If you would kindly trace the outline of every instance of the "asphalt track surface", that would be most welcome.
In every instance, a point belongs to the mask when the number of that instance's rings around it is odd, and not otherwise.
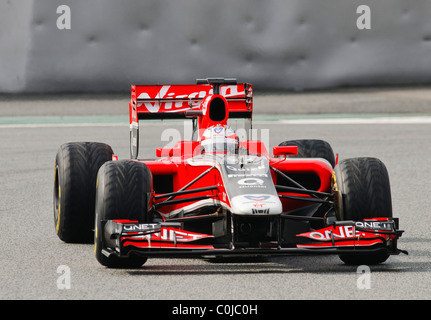
[[[344,265],[337,256],[298,256],[216,261],[197,259],[151,259],[140,269],[117,270],[104,268],[95,259],[92,245],[66,244],[59,240],[54,231],[52,200],[54,161],[58,146],[67,141],[100,141],[110,144],[120,159],[129,157],[129,133],[127,113],[127,101],[120,97],[114,102],[122,108],[109,108],[109,100],[86,98],[79,99],[49,98],[42,97],[38,100],[5,98],[0,102],[0,178],[0,218],[0,299],[59,299],[164,299],[234,300],[337,299],[431,299],[431,281],[430,220],[431,125],[429,92],[420,90],[420,95],[402,95],[392,99],[388,94],[380,96],[354,93],[343,95],[342,99],[366,106],[371,101],[381,101],[382,106],[391,99],[399,106],[391,113],[385,108],[369,110],[364,115],[350,107],[348,114],[339,114],[337,107],[322,115],[320,107],[333,101],[341,105],[340,95],[326,95],[319,103],[313,95],[293,96],[297,101],[309,106],[315,102],[315,111],[307,114],[281,115],[282,108],[277,109],[278,97],[272,101],[276,108],[257,111],[255,129],[269,129],[271,147],[286,139],[317,138],[327,140],[341,159],[362,156],[379,157],[387,166],[391,181],[394,215],[400,218],[400,226],[405,232],[399,242],[399,248],[409,251],[409,255],[391,256],[386,263],[370,267],[370,281],[367,286],[356,267]],[[141,130],[141,156],[154,157],[155,147],[165,145],[167,141],[161,141],[162,132],[172,125],[150,123],[145,131]],[[63,269],[65,265],[70,271],[70,288],[64,288]],[[408,114],[402,112],[402,100],[411,107]],[[106,116],[94,116],[104,111]],[[181,125],[177,123],[172,126],[181,129]],[[394,95],[401,94],[395,90]]]

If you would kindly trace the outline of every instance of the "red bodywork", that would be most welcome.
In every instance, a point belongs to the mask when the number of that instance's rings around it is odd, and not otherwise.
[[[172,191],[178,190],[210,168],[212,166],[193,166],[184,161],[200,153],[200,137],[205,129],[218,123],[226,124],[229,117],[252,119],[253,104],[252,95],[252,85],[246,83],[244,84],[220,85],[218,89],[219,94],[214,94],[213,84],[181,85],[155,85],[143,86],[133,85],[131,89],[131,100],[129,104],[130,118],[130,128],[139,128],[139,119],[184,119],[193,117],[197,118],[198,138],[194,141],[180,141],[172,148],[168,149],[158,148],[155,153],[160,159],[142,161],[147,165],[154,176],[172,176]],[[251,154],[259,153],[268,158],[270,166],[284,173],[314,177],[315,181],[319,180],[314,189],[320,192],[330,192],[333,169],[330,164],[319,159],[286,159],[286,155],[296,154],[297,147],[274,147],[274,156],[271,156],[266,147],[261,141],[241,141],[241,145]],[[215,198],[229,206],[229,202],[219,170],[214,169],[193,184],[194,189],[208,186],[217,185],[217,189],[196,194],[196,196],[205,195]],[[226,105],[224,119],[214,122],[209,115],[209,105],[218,98]],[[303,201],[281,199],[284,212],[304,205]],[[181,203],[162,207],[159,211],[166,214],[177,211],[191,203]],[[271,173],[275,184],[277,175],[273,169]],[[187,198],[188,194],[176,197],[178,199]],[[281,192],[280,194],[291,195],[295,196],[295,194]],[[164,199],[157,200],[153,200],[152,205]],[[160,195],[155,192],[154,196]],[[197,111],[202,113],[197,115]]]
[[[174,156],[159,160],[150,161],[146,160],[144,161],[154,175],[172,175],[173,186],[173,190],[178,190],[210,168],[212,166],[193,166],[184,162],[187,156]],[[318,160],[300,160],[268,157],[270,166],[285,173],[292,174],[311,174],[320,178],[320,187],[316,190],[320,192],[329,192],[331,188],[332,168],[328,163]],[[193,188],[200,188],[212,185],[218,185],[217,190],[203,192],[195,195],[206,195],[214,197],[230,206],[219,171],[214,169],[193,184]],[[295,200],[281,199],[283,206],[283,211],[289,211],[305,204],[304,202]],[[162,207],[162,212],[171,212],[183,207],[188,203]],[[272,175],[275,185],[276,179],[276,173],[272,170]],[[299,194],[280,192],[280,194],[291,195],[299,195]],[[187,195],[177,197],[178,199],[187,198]],[[160,195],[155,192],[155,196]],[[153,204],[158,202],[156,200]]]

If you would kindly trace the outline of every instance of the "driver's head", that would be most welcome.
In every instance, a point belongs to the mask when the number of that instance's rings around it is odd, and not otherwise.
[[[239,141],[238,137],[235,132],[232,128],[226,125],[221,125],[220,124],[207,128],[203,133],[201,141],[201,145],[206,153],[217,153],[232,154],[237,153],[239,145]]]

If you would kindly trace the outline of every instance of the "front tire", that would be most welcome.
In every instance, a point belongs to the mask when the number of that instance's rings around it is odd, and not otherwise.
[[[126,258],[118,258],[115,256],[105,256],[101,251],[106,248],[106,242],[104,239],[104,223],[108,220],[123,219],[137,221],[144,223],[151,220],[149,209],[149,204],[152,188],[152,176],[150,171],[146,165],[139,162],[128,160],[108,162],[99,169],[96,192],[95,217],[95,222],[96,228],[94,236],[95,254],[97,260],[104,266],[112,268],[137,268],[141,266],[146,262],[147,258],[138,256],[130,256]]]
[[[338,213],[339,219],[344,220],[362,221],[364,219],[381,217],[392,218],[392,208],[390,184],[388,172],[383,162],[375,158],[354,158],[341,161],[335,168],[335,181],[337,189],[341,192],[342,202],[341,212]],[[389,256],[388,252],[383,250],[372,254],[360,254],[340,254],[339,257],[345,263],[351,265],[359,265],[363,264],[368,265],[378,264],[387,260]]]

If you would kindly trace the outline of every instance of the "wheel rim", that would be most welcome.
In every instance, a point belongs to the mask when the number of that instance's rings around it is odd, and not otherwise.
[[[58,165],[57,164],[55,168],[54,185],[54,219],[57,235],[59,230],[60,221],[61,203],[60,204],[61,194],[61,189],[59,181],[58,169]]]

